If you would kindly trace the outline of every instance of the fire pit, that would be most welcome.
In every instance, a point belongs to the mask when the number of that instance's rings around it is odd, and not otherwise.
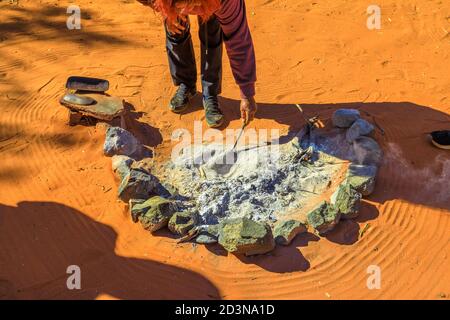
[[[242,145],[230,152],[230,145],[216,144],[192,144],[183,148],[165,164],[146,173],[139,170],[127,159],[121,162],[116,160],[115,170],[121,172],[122,179],[121,190],[128,186],[131,176],[134,184],[142,173],[154,177],[153,184],[148,185],[149,178],[141,178],[152,191],[153,196],[148,199],[141,197],[145,190],[140,189],[138,198],[133,197],[133,188],[126,189],[133,221],[140,221],[145,228],[153,232],[168,225],[170,230],[181,237],[181,241],[191,240],[205,244],[217,242],[230,252],[249,255],[266,253],[274,248],[275,244],[288,245],[296,235],[306,231],[308,227],[322,235],[332,230],[340,219],[351,219],[357,217],[362,196],[368,195],[373,191],[377,169],[383,155],[376,141],[368,137],[374,130],[373,126],[362,118],[356,109],[339,109],[333,115],[333,129],[316,129],[308,125],[298,132],[292,133],[281,143],[273,140],[268,142]]]

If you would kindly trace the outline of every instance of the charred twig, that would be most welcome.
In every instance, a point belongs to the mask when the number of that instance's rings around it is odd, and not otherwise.
[[[55,75],[54,77],[53,77],[49,80],[36,91],[39,92],[45,87],[53,81],[56,77]]]

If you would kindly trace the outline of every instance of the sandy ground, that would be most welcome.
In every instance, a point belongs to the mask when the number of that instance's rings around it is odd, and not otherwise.
[[[153,236],[131,222],[124,205],[116,200],[116,182],[110,168],[110,159],[102,155],[104,128],[92,126],[67,127],[66,112],[58,103],[66,78],[71,74],[105,77],[111,81],[110,93],[121,96],[134,107],[130,124],[132,131],[155,151],[156,159],[166,157],[171,149],[170,133],[177,128],[192,129],[192,121],[204,119],[200,107],[181,117],[167,111],[167,103],[174,90],[167,67],[163,31],[159,18],[133,0],[109,1],[106,7],[99,2],[79,0],[75,3],[82,8],[82,29],[70,31],[65,27],[67,1],[20,1],[19,6],[0,0],[0,298],[92,299],[115,298],[185,298],[344,299],[403,298],[450,299],[449,257],[450,253],[450,153],[431,146],[425,133],[436,129],[450,129],[450,3],[443,1],[382,0],[378,2],[382,9],[382,30],[367,30],[367,1],[334,1],[247,0],[247,10],[257,54],[257,99],[261,107],[252,128],[279,128],[283,131],[299,128],[303,123],[293,103],[302,103],[307,115],[320,115],[328,124],[331,113],[338,107],[353,106],[378,126],[376,137],[386,154],[375,192],[365,202],[357,222],[345,221],[325,239],[309,234],[298,237],[290,247],[276,249],[271,255],[240,260],[215,246],[209,248],[190,244],[179,245],[164,232]],[[222,105],[232,128],[239,128],[238,93],[225,55]],[[82,272],[82,290],[66,290],[66,267],[79,264]],[[368,265],[379,265],[382,273],[381,290],[367,290]],[[198,53],[197,25],[193,23],[194,43]],[[357,235],[368,224],[368,229],[359,240]]]

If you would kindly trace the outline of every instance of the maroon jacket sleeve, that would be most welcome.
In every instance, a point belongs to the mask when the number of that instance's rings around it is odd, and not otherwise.
[[[254,48],[246,16],[245,0],[222,0],[221,8],[215,13],[221,25],[224,36],[224,41],[235,81],[239,85],[242,98],[253,97],[255,94],[256,70],[255,55]]]

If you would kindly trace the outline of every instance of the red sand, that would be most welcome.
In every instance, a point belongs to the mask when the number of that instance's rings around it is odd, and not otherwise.
[[[65,29],[66,2],[45,0],[40,2],[21,0],[19,6],[1,3],[0,44],[0,298],[31,299],[169,298],[356,299],[448,298],[450,294],[449,258],[450,248],[450,197],[449,192],[450,152],[431,147],[425,132],[450,128],[450,78],[448,74],[450,57],[450,4],[444,1],[384,1],[382,8],[382,30],[373,32],[366,28],[366,1],[330,1],[247,0],[247,9],[257,55],[259,113],[250,126],[256,128],[299,128],[303,123],[293,103],[302,104],[307,115],[319,115],[326,120],[337,107],[354,107],[385,132],[377,130],[376,137],[386,154],[375,192],[364,203],[361,215],[356,222],[343,222],[326,239],[308,235],[298,237],[290,247],[276,249],[271,255],[240,260],[215,247],[179,245],[165,233],[153,236],[131,221],[124,205],[116,200],[117,184],[110,169],[110,159],[101,155],[104,131],[101,127],[66,127],[66,110],[58,104],[66,78],[73,74],[108,78],[112,85],[109,93],[122,97],[134,106],[132,131],[154,149],[157,159],[169,156],[171,148],[170,134],[177,128],[192,129],[192,121],[204,118],[200,108],[182,117],[168,112],[167,103],[173,91],[165,54],[163,29],[157,17],[135,1],[110,1],[107,6],[87,0],[77,0],[83,12],[82,31]],[[239,128],[238,93],[225,55],[222,105],[232,128]],[[76,264],[82,271],[81,290],[66,290],[66,267]],[[381,290],[367,290],[367,267],[373,264],[381,266]],[[194,41],[198,56],[197,26],[193,24]],[[360,240],[357,233],[370,224]]]

